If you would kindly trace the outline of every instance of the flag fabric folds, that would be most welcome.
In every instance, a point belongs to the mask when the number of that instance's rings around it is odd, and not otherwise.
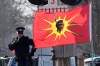
[[[36,48],[40,48],[49,47],[61,45],[72,44],[77,44],[85,42],[90,42],[90,35],[89,31],[90,33],[89,26],[89,6],[90,8],[89,4],[85,4],[81,6],[79,6],[76,8],[74,8],[74,9],[67,12],[58,12],[54,13],[40,12],[36,12],[35,14],[35,18],[33,24],[33,38],[35,45]]]

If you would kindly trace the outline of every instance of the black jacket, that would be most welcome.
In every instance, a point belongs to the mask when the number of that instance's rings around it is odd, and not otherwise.
[[[8,46],[10,50],[12,51],[12,50],[15,50],[15,55],[16,55],[16,57],[20,57],[25,55],[31,55],[29,54],[29,45],[32,45],[33,47],[32,51],[34,51],[35,53],[36,49],[34,48],[34,43],[33,40],[26,36],[23,36],[18,40],[18,37],[14,39],[13,42],[11,43]],[[32,52],[32,53],[34,53]]]

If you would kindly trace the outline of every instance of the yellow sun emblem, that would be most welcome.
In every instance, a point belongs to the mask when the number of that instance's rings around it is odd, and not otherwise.
[[[74,26],[78,24],[69,24],[69,22],[75,18],[78,14],[76,14],[76,15],[71,18],[72,19],[66,20],[66,14],[62,20],[60,16],[59,17],[59,18],[54,20],[54,22],[51,22],[45,19],[43,19],[43,20],[51,25],[51,27],[49,28],[43,29],[46,30],[52,30],[52,32],[45,38],[47,38],[52,35],[55,34],[56,35],[55,40],[59,37],[59,40],[61,35],[62,35],[66,37],[67,39],[67,36],[65,34],[66,30],[68,32],[70,32],[74,34],[78,34],[68,29],[69,26]]]

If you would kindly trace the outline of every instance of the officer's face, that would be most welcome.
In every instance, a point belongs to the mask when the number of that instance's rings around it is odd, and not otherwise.
[[[17,36],[18,37],[20,37],[24,34],[17,32],[16,32]]]

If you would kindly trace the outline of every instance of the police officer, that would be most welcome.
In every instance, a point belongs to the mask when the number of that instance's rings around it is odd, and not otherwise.
[[[15,50],[15,56],[17,63],[18,61],[18,66],[32,66],[32,61],[31,56],[29,52],[29,45],[32,45],[33,47],[32,49],[33,53],[32,51],[33,55],[36,50],[36,48],[34,48],[34,45],[33,40],[28,37],[29,36],[25,36],[24,37],[23,32],[25,29],[24,27],[20,27],[16,28],[17,33],[16,31],[17,37],[13,39],[13,40],[8,46],[11,51],[14,50]]]

